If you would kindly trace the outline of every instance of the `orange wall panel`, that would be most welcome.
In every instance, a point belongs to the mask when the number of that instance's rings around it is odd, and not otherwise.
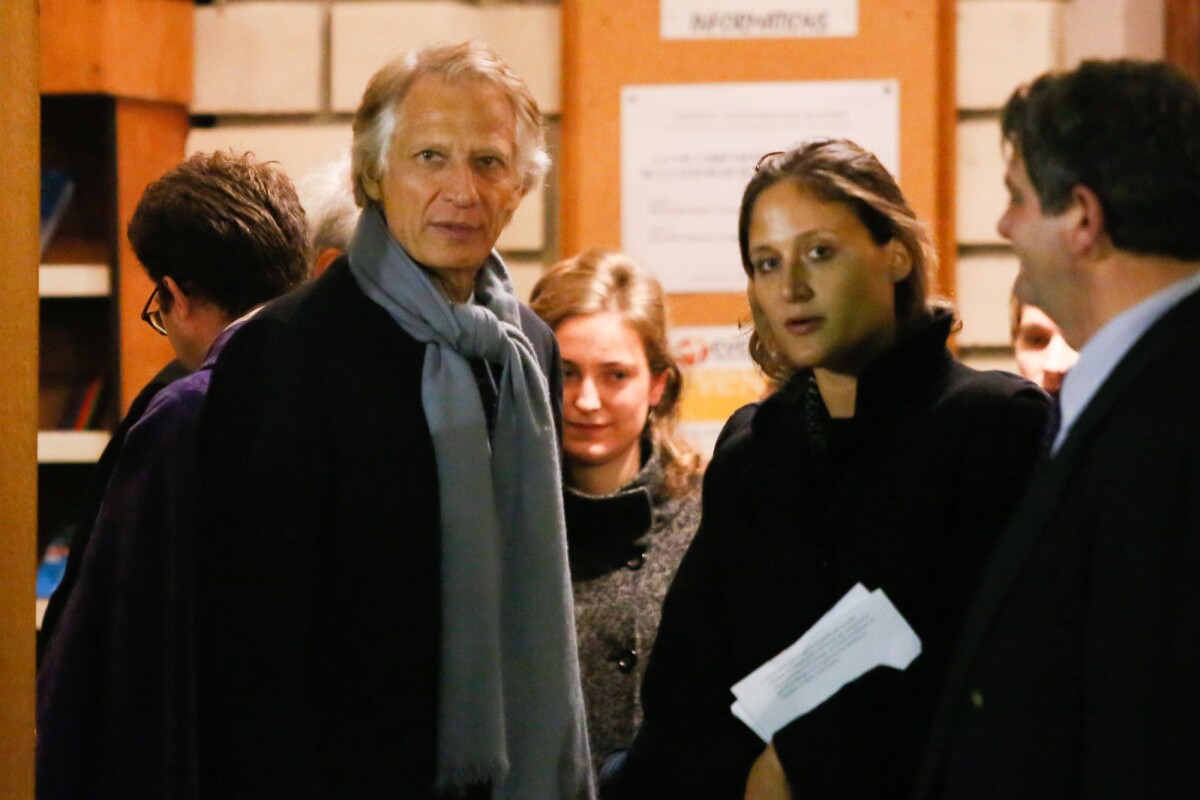
[[[132,100],[118,100],[116,115],[118,159],[117,163],[119,274],[117,278],[120,358],[121,371],[120,407],[122,416],[138,392],[174,355],[167,339],[154,331],[140,319],[140,312],[153,286],[137,259],[126,235],[128,224],[146,186],[184,158],[188,128],[188,116],[185,107]]]
[[[41,92],[49,94],[78,93],[99,93],[186,104],[191,102],[193,75],[193,0],[40,0],[41,54]]]
[[[900,170],[906,195],[922,219],[934,230],[943,259],[942,286],[952,288],[954,129],[954,0],[859,0],[859,34],[847,38],[661,40],[658,1],[563,0],[563,98],[559,224],[561,251],[567,256],[589,247],[620,247],[620,91],[625,85],[723,82],[897,79],[900,83]],[[678,302],[675,323],[731,322],[727,315],[745,301],[724,295],[724,300]]]

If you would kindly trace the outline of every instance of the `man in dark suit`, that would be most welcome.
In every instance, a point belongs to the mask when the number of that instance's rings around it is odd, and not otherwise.
[[[559,465],[560,370],[553,332],[518,301],[494,244],[524,195],[544,174],[547,162],[540,116],[528,86],[481,44],[428,47],[387,64],[371,79],[353,123],[352,181],[362,213],[346,252],[319,279],[264,310],[240,331],[215,370],[205,415],[202,475],[208,497],[197,558],[198,682],[202,792],[205,797],[311,798],[468,796],[472,798],[570,800],[591,796],[591,782],[567,574]]]
[[[1167,64],[1122,61],[1086,62],[1071,72],[1048,74],[1017,90],[1005,107],[1002,128],[1008,151],[1006,182],[1011,200],[998,226],[1019,257],[1021,293],[1056,320],[1081,359],[1066,377],[1061,396],[1061,420],[1049,460],[1036,473],[981,581],[950,672],[926,761],[920,796],[948,798],[1159,798],[1193,796],[1200,785],[1194,730],[1200,715],[1200,223],[1200,87]]]

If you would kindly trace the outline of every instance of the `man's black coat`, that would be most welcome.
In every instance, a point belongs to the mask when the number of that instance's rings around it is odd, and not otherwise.
[[[208,500],[198,552],[197,593],[201,787],[204,796],[271,798],[427,797],[434,777],[441,623],[439,494],[433,447],[421,401],[421,376],[425,349],[358,289],[343,258],[318,280],[263,309],[230,343],[214,372],[202,433],[204,485]],[[557,346],[549,329],[523,305],[521,322],[547,375],[557,420],[561,394]]]

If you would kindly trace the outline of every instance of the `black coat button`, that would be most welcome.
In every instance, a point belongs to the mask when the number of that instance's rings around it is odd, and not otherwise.
[[[637,666],[638,660],[638,650],[626,650],[616,655],[615,660],[620,671],[627,673],[631,671]]]
[[[634,571],[638,570],[645,564],[646,558],[644,551],[639,551],[628,559],[626,562],[626,566],[629,570]]]

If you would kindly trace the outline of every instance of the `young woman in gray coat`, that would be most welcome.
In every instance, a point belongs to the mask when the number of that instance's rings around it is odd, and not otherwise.
[[[658,282],[624,254],[592,250],[553,266],[532,291],[531,308],[556,331],[563,364],[565,508],[581,669],[592,755],[598,768],[611,753],[629,744],[640,721],[640,687],[643,670],[657,632],[662,600],[698,524],[700,459],[676,432],[681,375],[667,349],[663,292]]]

